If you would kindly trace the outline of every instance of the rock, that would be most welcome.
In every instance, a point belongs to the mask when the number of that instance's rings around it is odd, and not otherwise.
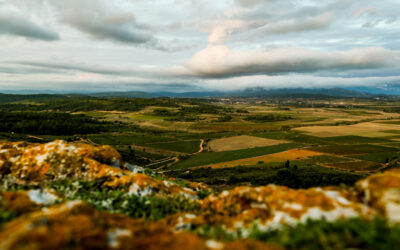
[[[63,248],[86,249],[98,248],[103,249],[279,249],[279,247],[248,239],[229,242],[217,241],[213,239],[202,238],[188,231],[199,229],[205,226],[215,228],[220,227],[233,235],[240,231],[240,236],[246,238],[255,226],[260,231],[278,230],[284,226],[292,226],[305,222],[309,219],[332,221],[360,216],[367,221],[378,215],[394,223],[400,223],[400,170],[392,170],[372,175],[356,183],[354,188],[329,187],[304,189],[297,190],[282,186],[270,185],[259,187],[240,187],[215,195],[211,195],[202,200],[197,197],[197,191],[210,191],[205,184],[189,182],[179,184],[175,179],[155,177],[135,172],[139,168],[126,167],[117,151],[107,146],[97,147],[81,143],[68,143],[61,140],[44,144],[10,143],[0,142],[0,176],[3,187],[22,187],[26,190],[0,192],[0,210],[13,213],[12,220],[0,228],[0,249],[58,249]],[[82,201],[68,201],[69,197],[63,197],[50,188],[51,184],[68,181],[86,181],[99,185],[99,192],[104,194],[104,190],[118,191],[121,196],[135,199],[122,201],[117,199],[99,200],[108,206],[92,202],[97,208],[108,209],[113,202],[121,202],[120,207],[110,212],[100,210]],[[150,209],[165,206],[167,211],[160,221],[146,221],[142,219],[134,219],[118,213],[123,206],[129,210],[137,208]],[[167,199],[158,204],[160,197],[171,197],[176,195],[185,197],[196,204],[196,210],[176,210]],[[155,206],[147,206],[154,201]]]
[[[355,187],[359,197],[361,201],[377,210],[384,216],[389,220],[393,222],[400,222],[400,169],[393,169],[379,174],[375,174],[368,177],[367,178],[356,183]]]
[[[11,182],[28,185],[41,185],[57,181],[72,180],[99,181],[105,186],[114,188],[127,187],[132,194],[144,195],[148,195],[154,192],[163,192],[169,194],[181,194],[191,198],[196,198],[197,190],[206,187],[202,184],[190,183],[187,185],[191,188],[184,188],[168,180],[159,180],[146,175],[122,169],[126,165],[122,163],[120,154],[115,150],[108,146],[103,146],[97,147],[82,143],[69,143],[60,140],[44,144],[33,144],[0,142],[0,172],[3,178],[8,178]]]
[[[313,188],[305,190],[296,190],[281,186],[270,185],[263,187],[239,187],[229,191],[224,191],[218,196],[210,196],[202,201],[202,213],[196,216],[184,217],[180,217],[179,224],[188,224],[198,227],[202,225],[222,225],[229,230],[241,230],[243,235],[247,230],[251,230],[255,223],[261,231],[265,231],[279,228],[285,225],[293,226],[299,223],[303,223],[310,219],[333,221],[340,219],[355,217],[363,217],[367,219],[372,218],[376,211],[359,202],[350,200],[351,195],[347,191],[331,188]]]
[[[0,233],[0,249],[58,249],[63,248],[86,249],[200,249],[281,249],[280,247],[247,240],[232,242],[211,242],[207,240],[190,233],[174,233],[167,227],[163,221],[157,222],[149,222],[139,219],[133,219],[121,215],[98,211],[85,203],[77,201],[72,201],[43,210],[34,212],[24,217],[19,218],[8,224],[6,228]]]

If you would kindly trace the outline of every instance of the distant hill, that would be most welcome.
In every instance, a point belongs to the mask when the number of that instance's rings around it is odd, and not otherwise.
[[[271,98],[277,97],[298,98],[373,98],[375,95],[366,92],[339,88],[322,89],[322,88],[311,89],[301,88],[288,88],[276,89],[254,88],[248,88],[244,90],[225,92],[220,91],[188,92],[179,93],[171,92],[154,92],[150,93],[142,92],[119,92],[99,93],[91,94],[91,96],[100,97],[138,97],[142,98],[161,97],[170,97],[193,98],[216,97],[236,97],[253,98],[257,97],[262,98],[262,97]]]
[[[153,94],[145,92],[137,91],[128,91],[124,92],[105,92],[89,94],[89,96],[98,97],[106,97],[111,98],[116,97],[135,98],[151,98],[155,97]]]
[[[0,103],[20,102],[23,101],[36,101],[41,99],[52,98],[65,98],[68,96],[66,95],[45,94],[31,94],[27,95],[13,94],[4,94],[0,93]]]
[[[129,91],[89,93],[75,94],[28,94],[24,95],[16,94],[0,94],[0,103],[18,102],[23,101],[36,100],[48,98],[88,97],[97,98],[155,98],[160,97],[183,98],[215,98],[222,97],[226,98],[230,97],[251,98],[294,98],[317,99],[344,98],[363,98],[388,97],[392,95],[378,94],[374,94],[370,92],[358,90],[339,88],[293,88],[267,89],[258,87],[256,88],[249,88],[238,91],[229,91],[225,92],[221,91],[198,91],[178,93],[176,92],[155,92]]]
[[[353,97],[360,98],[367,98],[374,97],[374,95],[365,92],[336,88],[325,89],[319,88],[312,89],[300,88],[290,88],[274,89],[254,88],[250,88],[240,92],[234,93],[235,96],[248,97],[281,97],[304,98],[323,98],[332,97],[339,98],[337,97],[344,98],[349,98]]]

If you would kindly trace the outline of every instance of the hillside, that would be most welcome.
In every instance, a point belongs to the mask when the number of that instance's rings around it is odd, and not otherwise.
[[[257,187],[241,186],[219,193],[203,184],[146,173],[143,168],[123,162],[118,152],[109,146],[97,147],[82,143],[68,143],[60,140],[43,144],[1,142],[0,147],[1,198],[0,203],[0,249],[57,249],[64,248],[85,249],[89,248],[112,249],[282,249],[329,249],[356,248],[393,249],[400,244],[399,210],[400,206],[400,171],[396,168],[372,175],[356,183],[354,187],[332,187],[301,189],[296,190],[283,186],[270,185]]]

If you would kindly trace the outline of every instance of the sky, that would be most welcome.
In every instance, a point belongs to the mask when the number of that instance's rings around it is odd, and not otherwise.
[[[400,88],[400,0],[170,0],[0,0],[0,91],[53,91],[57,92],[158,91],[184,92],[191,91],[232,91],[255,87],[274,88],[330,88],[334,87],[387,89]]]

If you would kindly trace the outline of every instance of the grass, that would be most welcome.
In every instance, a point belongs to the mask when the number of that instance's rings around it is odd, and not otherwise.
[[[246,149],[232,151],[216,152],[203,152],[187,159],[176,164],[171,167],[173,169],[183,169],[198,166],[206,165],[214,163],[218,163],[222,162],[235,160],[252,157],[275,153],[280,152],[299,147],[301,146],[301,144],[293,143],[286,143],[288,144],[283,144],[272,146],[263,147]]]
[[[397,149],[392,147],[388,147],[376,145],[362,144],[357,144],[353,145],[338,145],[320,146],[314,147],[310,149],[319,152],[328,153],[332,154],[343,155],[347,155],[364,154],[380,152],[391,152],[399,150]]]
[[[167,173],[172,176],[198,182],[202,182],[224,188],[226,188],[224,185],[234,186],[246,184],[250,184],[254,186],[261,186],[270,184],[283,185],[293,188],[307,188],[321,186],[328,186],[345,184],[346,185],[352,185],[358,180],[366,177],[367,175],[363,173],[357,173],[329,168],[298,161],[291,161],[288,168],[283,162],[275,163],[261,164],[250,166],[240,166],[228,168],[219,168],[215,169],[209,168],[200,168],[192,170],[189,172],[183,170]]]
[[[385,131],[380,131],[383,132],[391,134],[400,134],[400,130],[383,130]]]
[[[325,220],[309,220],[304,223],[293,226],[286,226],[278,230],[266,231],[260,231],[255,223],[250,232],[249,238],[279,245],[286,249],[307,250],[314,250],[353,249],[397,249],[400,244],[400,226],[396,224],[391,224],[384,219],[380,218],[376,218],[371,221],[367,221],[361,218],[352,218],[348,219],[344,219],[333,222],[329,222]],[[240,231],[236,232],[227,232],[220,226],[213,227],[206,225],[195,231],[204,237],[220,240],[233,240],[241,237]]]
[[[163,143],[162,142],[158,143],[147,143],[146,146],[154,148],[162,149],[179,152],[186,153],[193,153],[197,152],[200,148],[200,141],[196,140],[192,141],[178,141]]]
[[[351,171],[374,171],[379,169],[383,166],[382,165],[376,162],[364,161],[358,161],[356,162],[348,162],[334,163],[327,165],[329,166],[340,169]]]
[[[385,163],[389,160],[394,157],[400,157],[400,152],[384,152],[380,153],[374,153],[362,155],[354,156],[351,157],[356,158],[362,160],[375,162],[380,163]]]
[[[282,131],[274,131],[270,132],[263,132],[251,133],[251,135],[264,138],[280,140],[289,140],[301,143],[324,145],[329,144],[333,144],[323,138],[317,137],[316,137],[300,133],[301,132],[293,131],[286,132]]]
[[[291,161],[292,164],[304,165],[305,164],[325,164],[341,162],[350,162],[355,160],[351,158],[340,157],[328,155],[320,155],[318,156],[312,156],[306,159],[298,161]]]
[[[324,138],[324,140],[330,142],[340,144],[351,144],[370,143],[382,143],[389,142],[388,140],[380,138],[376,138],[357,136],[337,136],[333,137],[330,137]]]
[[[173,140],[173,138],[164,136],[162,135],[155,135],[139,133],[132,133],[128,134],[122,134],[118,135],[114,134],[101,134],[91,135],[87,137],[97,144],[116,145],[133,145],[146,146],[147,143],[162,142],[167,142]]]
[[[157,196],[148,196],[126,195],[126,190],[118,189],[114,190],[105,188],[100,184],[95,182],[90,182],[80,181],[76,182],[66,181],[51,183],[51,187],[68,200],[82,200],[94,205],[97,209],[117,213],[121,213],[134,218],[142,218],[148,220],[158,220],[168,215],[177,213],[194,211],[198,209],[198,204],[188,199],[181,195],[172,195],[167,197]]]
[[[329,222],[322,220],[308,221],[304,224],[301,224],[294,227],[284,227],[281,231],[261,232],[255,229],[251,233],[250,238],[276,243],[283,246],[288,249],[308,249],[306,250],[321,249],[397,249],[400,244],[400,225],[390,225],[385,219],[377,218],[369,222],[360,218],[352,218],[354,219],[340,220],[333,222]]]

